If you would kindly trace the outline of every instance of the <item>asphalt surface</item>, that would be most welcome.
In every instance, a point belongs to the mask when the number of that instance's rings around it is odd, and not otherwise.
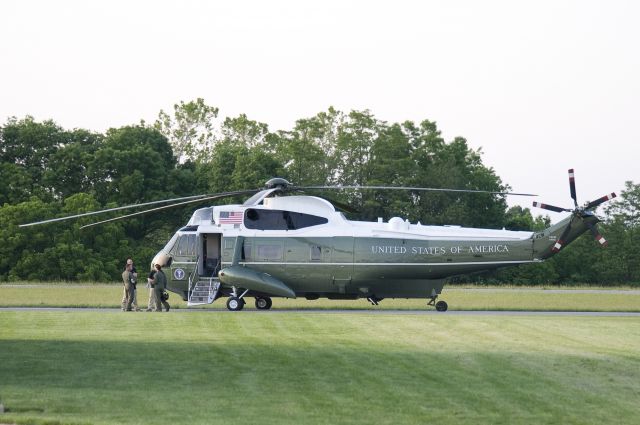
[[[173,309],[168,314],[240,314],[279,314],[298,313],[321,314],[391,315],[429,315],[482,316],[584,316],[607,317],[640,317],[640,312],[583,312],[561,311],[458,311],[452,310],[445,312],[438,312],[434,310],[389,310],[345,309],[276,309],[265,311],[249,309],[238,312],[232,312],[222,308]],[[24,307],[0,307],[0,311],[17,311],[70,312],[90,311],[95,312],[121,312],[119,308],[88,308]],[[150,314],[146,312],[132,312],[126,314]]]
[[[449,288],[445,287],[443,292],[475,292],[484,293],[525,292],[557,294],[564,294],[568,293],[577,294],[617,294],[640,295],[640,290],[632,289],[628,290],[624,289],[547,289],[525,288],[520,289],[518,288]]]
[[[538,288],[526,287],[520,288],[516,287],[506,288],[459,288],[449,285],[444,287],[443,293],[452,292],[500,293],[511,292],[556,293],[554,294],[571,293],[598,294],[617,294],[640,295],[640,289],[558,289]],[[2,283],[0,287],[15,288],[30,288],[51,287],[54,285],[46,284],[12,284]],[[55,287],[82,288],[100,286],[100,284],[95,285],[69,284],[56,284]]]

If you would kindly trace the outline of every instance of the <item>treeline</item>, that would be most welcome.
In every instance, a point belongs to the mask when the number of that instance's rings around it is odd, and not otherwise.
[[[20,229],[18,224],[113,207],[205,193],[213,193],[262,187],[269,178],[281,176],[298,185],[377,185],[509,191],[509,185],[482,163],[481,151],[470,149],[464,137],[445,142],[434,121],[386,123],[367,111],[341,112],[331,108],[312,117],[298,120],[291,130],[270,131],[267,124],[250,120],[246,115],[221,119],[217,109],[200,100],[178,103],[171,112],[160,111],[157,121],[112,129],[103,134],[80,129],[66,130],[51,121],[37,122],[31,117],[9,119],[0,129],[0,281],[31,280],[56,281],[117,281],[124,259],[132,255],[143,268],[199,205],[192,205],[151,213],[80,230],[81,225],[135,211],[128,210]],[[600,226],[610,243],[609,249],[601,250],[587,234],[547,263],[464,277],[459,280],[492,283],[535,284],[545,283],[634,284],[640,281],[638,223],[640,200],[640,188],[629,181],[621,196],[603,212],[608,220]],[[354,207],[359,212],[350,218],[368,220],[398,216],[426,224],[453,224],[474,227],[538,230],[549,224],[549,217],[533,216],[530,209],[508,208],[504,196],[474,193],[390,191],[353,191],[311,192]],[[223,202],[239,202],[243,199],[230,199]]]

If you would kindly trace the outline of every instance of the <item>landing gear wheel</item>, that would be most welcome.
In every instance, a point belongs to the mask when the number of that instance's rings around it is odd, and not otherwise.
[[[229,311],[238,311],[242,310],[245,304],[244,300],[241,299],[236,297],[229,297],[226,304]]]
[[[436,310],[440,312],[442,312],[447,311],[448,307],[448,305],[445,301],[441,300],[442,301],[438,301],[435,305]]]
[[[272,301],[271,298],[267,297],[256,297],[255,302],[255,307],[260,310],[266,310],[270,309],[272,305]]]

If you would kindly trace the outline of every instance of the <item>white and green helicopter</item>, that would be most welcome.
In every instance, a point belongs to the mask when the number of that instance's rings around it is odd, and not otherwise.
[[[274,297],[317,299],[323,297],[331,299],[366,299],[376,306],[383,298],[424,298],[439,311],[447,311],[447,302],[438,299],[446,279],[454,276],[521,264],[543,262],[590,229],[601,246],[607,243],[597,230],[595,225],[600,221],[593,211],[598,205],[615,197],[613,193],[578,207],[573,170],[569,170],[571,196],[576,207],[572,210],[534,202],[534,206],[557,212],[571,212],[570,216],[541,232],[514,231],[413,224],[399,217],[374,222],[352,221],[334,207],[348,208],[320,197],[288,194],[313,189],[387,189],[494,193],[492,194],[534,196],[530,194],[426,188],[367,186],[317,186],[297,187],[282,178],[270,179],[262,189],[193,196],[133,205],[139,207],[159,203],[170,204],[90,224],[85,227],[185,204],[233,196],[254,194],[242,204],[214,206],[197,209],[187,224],[177,231],[152,262],[168,269],[168,290],[178,294],[191,306],[209,304],[221,297],[227,297],[226,307],[232,311],[242,310],[248,297],[254,297],[256,309],[270,309]],[[28,226],[130,208],[126,206],[21,225]]]

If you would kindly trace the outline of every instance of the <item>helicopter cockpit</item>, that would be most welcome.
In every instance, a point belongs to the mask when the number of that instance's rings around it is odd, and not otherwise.
[[[170,267],[174,262],[174,260],[180,263],[186,261],[192,260],[196,255],[196,234],[193,228],[186,227],[175,233],[165,246],[152,260],[151,266],[152,270],[155,264],[160,264],[164,267]]]

